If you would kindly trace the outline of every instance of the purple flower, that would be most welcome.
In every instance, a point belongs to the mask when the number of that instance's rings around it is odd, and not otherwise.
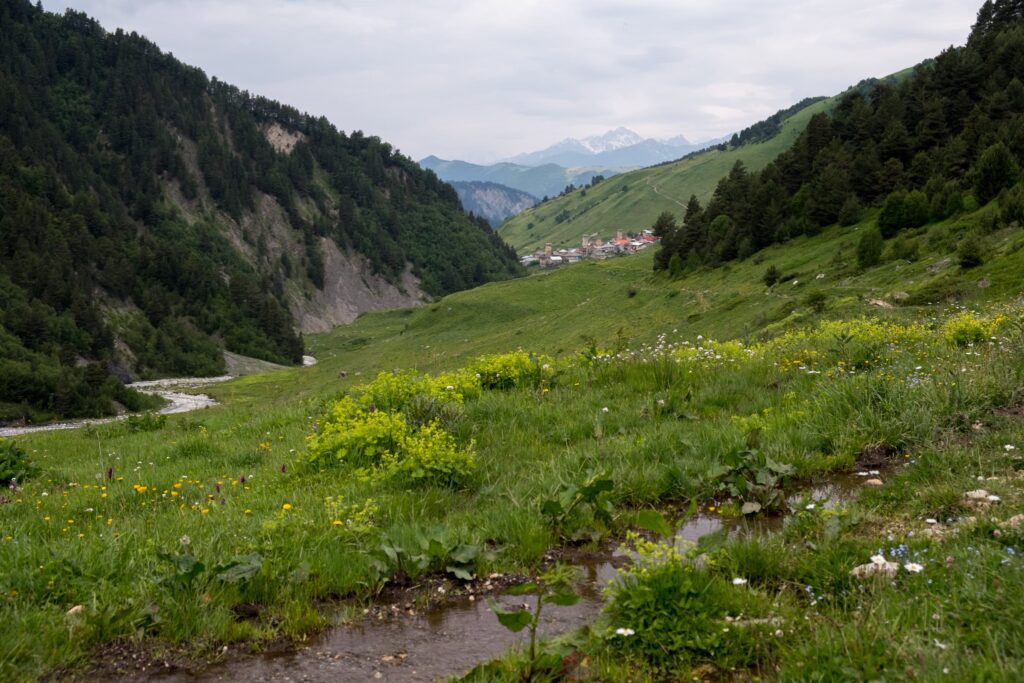
[[[219,494],[221,491],[221,486],[218,482],[215,486],[216,492]]]
[[[113,468],[109,466],[106,473],[107,479],[109,481],[113,479]]]
[[[368,411],[371,412],[371,413],[376,411],[377,410],[375,404],[371,404],[369,407]]]
[[[244,485],[246,483],[246,479],[245,475],[241,475],[239,479],[239,483]]]
[[[280,467],[280,471],[282,474],[286,473],[286,465],[284,464],[283,463]]]

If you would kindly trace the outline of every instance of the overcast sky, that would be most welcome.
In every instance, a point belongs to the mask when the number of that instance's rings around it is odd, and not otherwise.
[[[841,2],[706,0],[212,0],[43,0],[46,10],[62,12],[68,5],[96,17],[109,31],[119,27],[141,33],[178,58],[222,80],[330,119],[338,128],[378,135],[417,160],[429,154],[481,162],[542,148],[566,137],[585,137],[623,125],[651,138],[685,135],[694,142],[731,133],[807,96],[833,94],[866,77],[887,75],[964,42],[982,0],[845,0]]]

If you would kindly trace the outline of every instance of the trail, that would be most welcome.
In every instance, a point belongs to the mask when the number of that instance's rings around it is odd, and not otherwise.
[[[660,191],[657,185],[653,185],[650,178],[645,178],[645,182],[650,189],[656,194],[676,204],[685,210],[687,205],[677,199],[666,194]]]

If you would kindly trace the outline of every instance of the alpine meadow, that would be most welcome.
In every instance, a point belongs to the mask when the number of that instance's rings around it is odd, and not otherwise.
[[[1019,681],[1024,670],[1024,177],[1024,0],[986,0],[962,42],[914,66],[798,102],[672,162],[600,176],[543,201],[495,182],[446,183],[380,138],[208,77],[132,31],[107,30],[81,11],[54,13],[23,0],[0,3],[0,620],[0,681],[608,681]]]

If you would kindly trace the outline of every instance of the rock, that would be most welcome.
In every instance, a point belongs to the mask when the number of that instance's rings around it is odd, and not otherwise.
[[[895,307],[892,304],[884,300],[880,299],[869,299],[868,303],[873,306],[885,309],[891,309]]]
[[[909,299],[910,295],[906,292],[902,291],[898,291],[891,294],[891,298],[897,301],[903,301]]]
[[[1014,530],[1018,530],[1024,522],[1024,514],[1018,514],[1002,522],[999,526],[1004,529]]]
[[[865,481],[864,484],[866,486],[874,486],[879,487],[884,485],[884,483],[881,479],[877,478],[873,478]]]
[[[824,279],[826,277],[825,273],[818,273],[815,279],[818,280]]]
[[[952,262],[951,258],[947,257],[929,266],[928,266],[927,270],[932,273],[937,272],[949,266]]]
[[[883,561],[885,562],[870,562],[856,567],[850,571],[850,575],[861,580],[879,577],[882,578],[892,578],[897,574],[899,566],[896,562]]]
[[[985,289],[990,288],[991,284],[990,280],[986,278],[982,278],[982,279],[978,281],[977,285],[979,289]]]
[[[83,605],[79,604],[69,609],[65,614],[69,616],[74,616],[82,613],[84,609]]]
[[[978,501],[987,502],[988,500],[989,492],[984,489],[977,489],[965,493],[964,497],[972,501]]]

